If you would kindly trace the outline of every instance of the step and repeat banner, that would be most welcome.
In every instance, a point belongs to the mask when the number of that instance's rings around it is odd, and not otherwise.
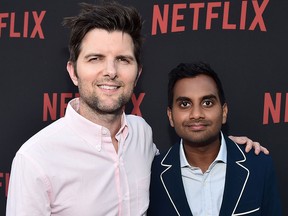
[[[140,12],[145,21],[143,32],[145,38],[142,60],[144,69],[131,101],[126,108],[126,112],[141,116],[153,127],[154,141],[162,152],[167,150],[177,139],[167,120],[166,113],[166,99],[167,73],[179,63],[200,60],[210,63],[222,80],[226,93],[229,109],[228,124],[224,127],[229,135],[245,135],[267,147],[274,159],[284,211],[284,215],[288,215],[288,105],[288,23],[288,1],[281,0],[159,0],[135,1],[122,0],[121,3],[135,6]],[[0,121],[0,216],[5,215],[6,198],[12,159],[19,148],[27,139],[44,127],[64,115],[68,101],[77,96],[77,90],[73,85],[66,70],[66,63],[69,57],[67,48],[69,31],[60,25],[64,17],[76,15],[79,11],[79,0],[41,1],[1,0],[0,5],[0,90],[1,94]],[[86,0],[87,3],[100,3]]]

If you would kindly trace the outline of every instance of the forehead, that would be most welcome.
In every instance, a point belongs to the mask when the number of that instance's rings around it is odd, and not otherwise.
[[[191,77],[182,79],[177,81],[174,87],[174,98],[181,97],[195,98],[199,97],[203,97],[207,95],[214,95],[219,98],[218,91],[215,81],[210,77],[202,74],[195,77]]]
[[[88,52],[121,52],[121,54],[133,54],[134,46],[133,40],[129,34],[119,31],[115,31],[109,32],[105,30],[96,28],[91,30],[85,35],[85,36],[82,41],[81,46],[81,51]]]

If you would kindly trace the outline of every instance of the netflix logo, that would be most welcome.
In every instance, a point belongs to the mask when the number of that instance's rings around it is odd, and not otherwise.
[[[50,93],[44,93],[43,98],[43,121],[53,120],[53,121],[59,118],[64,116],[68,103],[70,100],[76,97],[79,97],[79,93],[54,93],[48,94]],[[137,115],[138,116],[142,116],[142,114],[140,108],[141,103],[142,103],[145,96],[145,93],[140,93],[137,98],[134,92],[131,99],[133,106],[133,108],[131,114]]]
[[[45,17],[46,11],[38,11],[40,12],[34,11],[26,11],[22,13],[17,12],[14,12],[0,13],[0,38],[6,36],[10,37],[11,38],[29,38],[36,39],[34,38],[44,39],[45,37],[42,27],[42,22]]]
[[[270,93],[265,92],[264,97],[263,125],[266,125],[270,123],[278,123],[282,122],[287,123],[288,121],[288,93],[284,94],[285,93],[277,93],[273,95]]]
[[[201,29],[208,30],[222,27],[222,30],[248,30],[253,31],[257,29],[266,33],[267,30],[263,16],[269,2],[269,0],[243,0],[241,1],[206,1],[194,3],[179,3],[159,5],[154,5],[153,8],[151,35],[163,34],[166,33],[183,32],[187,30],[196,30]],[[204,20],[203,24],[200,20]]]

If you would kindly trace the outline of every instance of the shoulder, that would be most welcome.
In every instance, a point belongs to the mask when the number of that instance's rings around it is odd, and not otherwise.
[[[60,137],[64,135],[63,130],[65,130],[65,125],[63,119],[64,118],[61,118],[50,124],[45,127],[31,137],[22,145],[18,151],[22,153],[27,152],[34,150],[37,146],[41,145],[41,143],[46,143],[53,140],[57,140],[59,136]]]
[[[272,164],[272,159],[271,155],[267,155],[262,152],[260,152],[257,156],[255,153],[253,149],[252,149],[248,152],[245,151],[245,149],[246,145],[236,143],[231,140],[232,139],[227,138],[226,141],[227,148],[228,152],[228,156],[230,154],[234,155],[241,154],[243,158],[243,162],[244,161],[248,164],[250,164],[254,166],[262,166],[266,164]]]
[[[139,128],[140,127],[145,128],[149,130],[151,130],[151,126],[147,123],[145,119],[139,116],[134,115],[130,114],[128,115],[126,115],[127,124],[131,127],[135,128],[135,127]]]
[[[144,149],[148,150],[147,146],[150,146],[153,152],[153,158],[155,154],[157,155],[159,151],[153,141],[153,134],[151,126],[141,117],[133,115],[125,115],[127,125],[128,125],[129,136],[128,136],[127,140],[133,140],[130,142],[137,142],[137,146],[141,146],[145,147]]]
[[[148,126],[148,124],[144,118],[140,116],[138,116],[131,114],[126,114],[125,117],[126,115],[127,122],[134,122],[142,124],[147,124]]]

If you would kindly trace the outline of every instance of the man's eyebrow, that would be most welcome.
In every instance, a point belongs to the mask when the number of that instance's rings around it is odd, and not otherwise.
[[[86,55],[85,54],[84,58],[87,59],[91,57],[104,57],[105,55],[98,53],[90,53]],[[116,57],[117,59],[121,58],[125,58],[131,60],[135,60],[135,57],[131,55],[117,55]]]
[[[176,97],[176,102],[181,101],[190,101],[190,98],[181,96],[177,98]]]
[[[217,96],[213,94],[208,94],[210,95],[206,95],[202,97],[202,100],[209,99],[216,99],[217,101]],[[177,98],[176,97],[176,102],[181,101],[191,101],[191,99],[187,97],[181,96]]]
[[[125,58],[131,60],[135,60],[135,57],[131,55],[117,55],[116,58]]]
[[[86,55],[85,54],[84,58],[87,59],[91,57],[103,57],[104,55],[103,54],[95,53],[90,53]]]
[[[211,95],[206,95],[202,97],[203,100],[208,99],[216,99],[217,101],[217,96],[213,94],[209,94]]]

